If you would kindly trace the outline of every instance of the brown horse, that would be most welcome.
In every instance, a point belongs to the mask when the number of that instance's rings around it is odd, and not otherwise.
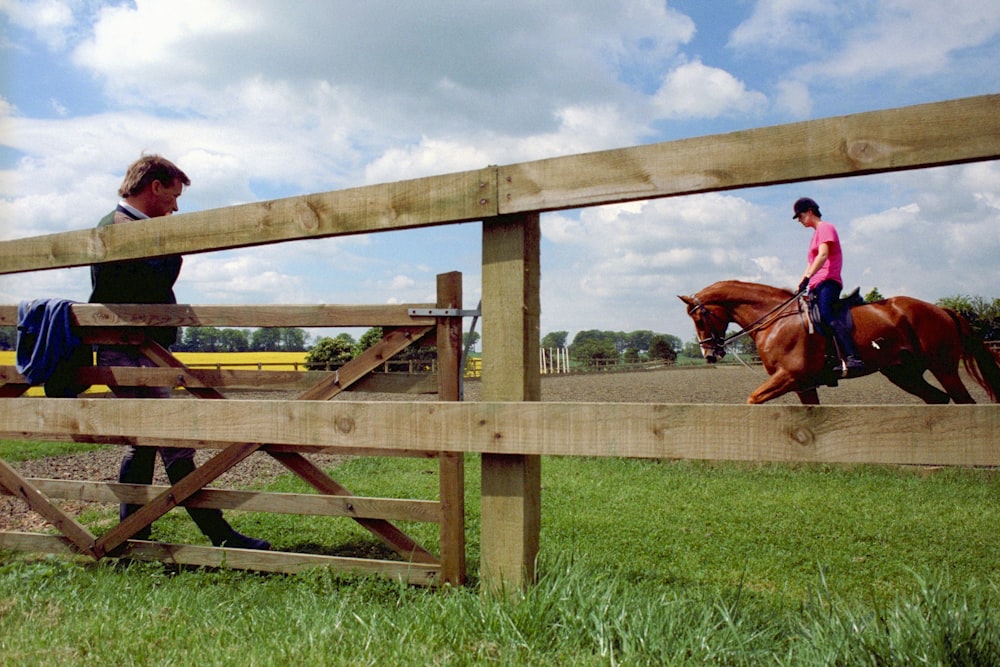
[[[880,372],[895,385],[929,403],[974,403],[958,372],[960,361],[995,403],[1000,395],[1000,368],[996,359],[957,312],[909,297],[895,297],[853,308],[854,336],[867,372]],[[817,387],[829,383],[833,375],[827,363],[827,340],[821,332],[810,333],[807,310],[792,291],[764,285],[735,281],[722,281],[709,286],[691,297],[681,296],[695,325],[703,355],[710,364],[724,356],[726,344],[736,336],[747,335],[752,337],[762,362],[770,377],[749,396],[748,404],[762,403],[790,392],[796,392],[803,404],[819,404]],[[742,327],[742,331],[727,339],[726,330],[731,321]],[[935,388],[924,379],[925,371],[930,371],[944,389]]]

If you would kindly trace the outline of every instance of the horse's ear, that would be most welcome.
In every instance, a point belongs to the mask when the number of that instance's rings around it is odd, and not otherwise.
[[[693,305],[694,302],[692,298],[687,296],[678,295],[678,298],[683,302],[688,305]]]

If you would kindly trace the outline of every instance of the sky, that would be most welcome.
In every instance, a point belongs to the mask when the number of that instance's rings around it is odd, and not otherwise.
[[[504,0],[365,0],[134,0],[0,0],[0,240],[89,228],[114,207],[124,170],[143,153],[160,153],[177,163],[193,181],[178,203],[185,212],[540,159],[1000,92],[1000,4],[993,0]],[[839,230],[845,254],[844,284],[931,300],[958,295],[1000,298],[1000,163],[985,163],[731,191],[542,214],[541,334],[587,330],[651,330],[691,341],[695,333],[677,297],[717,281],[734,278],[793,288],[803,271],[810,233],[790,218],[795,198],[810,195]],[[469,224],[299,242],[187,256],[176,290],[180,302],[198,304],[371,304],[433,302],[436,273],[463,271],[466,308],[474,308],[481,295],[481,224]],[[90,291],[86,267],[0,276],[0,304],[50,296],[85,301]]]

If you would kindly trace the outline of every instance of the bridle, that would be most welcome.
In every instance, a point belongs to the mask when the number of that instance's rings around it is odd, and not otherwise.
[[[711,348],[713,354],[718,354],[720,358],[724,356],[726,352],[726,345],[732,341],[732,336],[728,338],[716,332],[718,328],[715,324],[716,315],[708,308],[696,297],[693,296],[689,298],[694,302],[688,307],[687,315],[692,316],[697,312],[702,316],[702,320],[709,323],[710,329],[713,333],[710,337],[697,340],[699,346]],[[729,322],[728,320],[722,323],[722,331],[724,331]]]
[[[738,339],[748,336],[769,326],[785,315],[780,312],[793,302],[800,299],[807,290],[803,290],[798,292],[766,313],[755,321],[734,334],[727,336],[714,332],[710,337],[701,339],[697,341],[700,346],[708,347],[721,358],[725,356],[727,346]],[[719,318],[695,296],[690,297],[693,302],[687,310],[689,317],[697,313],[702,314],[704,320],[713,320],[711,326],[713,330],[719,329],[715,324]],[[722,331],[724,332],[730,320],[725,320],[722,324]]]

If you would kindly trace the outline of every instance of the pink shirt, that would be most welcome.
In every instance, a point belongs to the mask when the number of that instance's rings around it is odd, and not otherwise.
[[[807,259],[807,266],[811,264],[818,254],[820,245],[824,243],[829,243],[829,255],[827,261],[822,266],[811,278],[808,284],[811,290],[825,280],[835,280],[838,284],[843,285],[841,274],[843,262],[843,257],[837,231],[833,224],[821,220],[815,231],[810,244]]]

